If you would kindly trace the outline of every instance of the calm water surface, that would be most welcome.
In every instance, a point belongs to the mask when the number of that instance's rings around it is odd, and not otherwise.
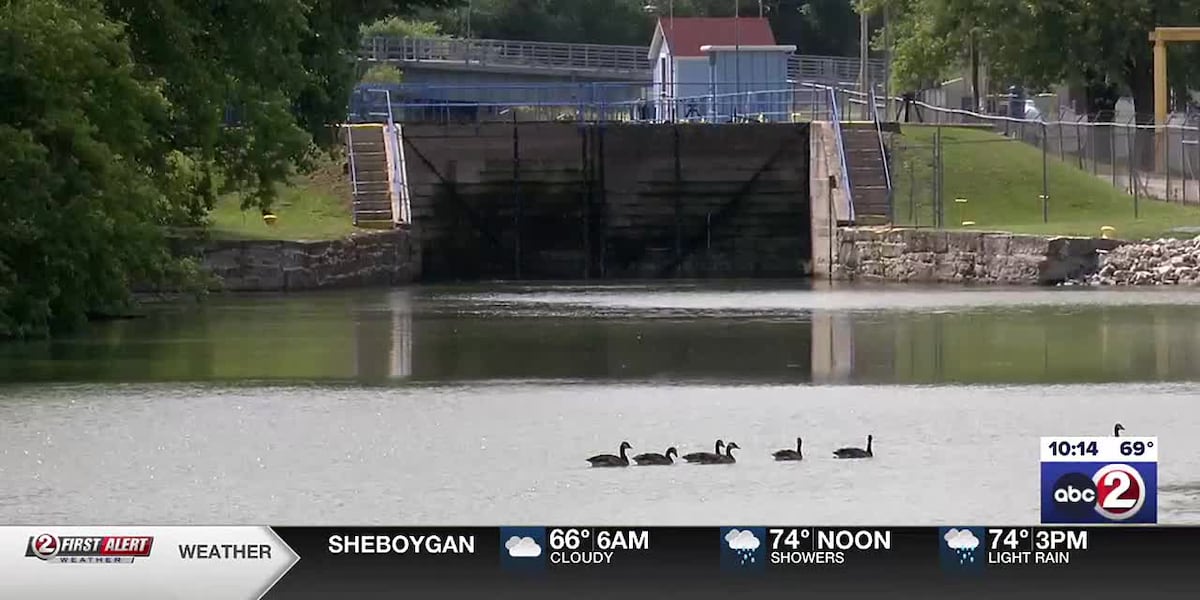
[[[97,324],[74,339],[0,344],[0,510],[12,523],[533,524],[713,524],[739,522],[842,524],[1036,523],[1038,438],[1043,435],[1107,435],[1118,420],[1133,434],[1160,438],[1160,522],[1200,524],[1200,291],[845,287],[729,282],[723,284],[427,287],[285,296],[247,296],[154,308],[146,319]],[[741,445],[738,465],[588,469],[584,458],[630,440],[636,452],[709,449],[717,437]],[[864,444],[867,433],[876,435],[876,459],[849,463],[827,458],[835,447]],[[792,445],[797,434],[805,438],[806,461],[776,465],[769,452]]]

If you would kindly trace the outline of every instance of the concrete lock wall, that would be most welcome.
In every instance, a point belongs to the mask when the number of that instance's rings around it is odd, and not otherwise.
[[[473,125],[410,124],[404,127],[405,156],[413,213],[413,231],[421,248],[424,279],[553,279],[691,277],[802,276],[810,273],[812,256],[809,169],[809,132],[807,124],[648,124],[501,123]]]
[[[418,249],[413,246],[408,232],[403,230],[386,231],[356,234],[345,239],[326,241],[215,240],[203,242],[180,241],[178,252],[199,257],[202,269],[214,276],[217,291],[286,291],[403,284],[413,282],[419,275]]]
[[[839,279],[928,283],[961,282],[1026,285],[1050,285],[1081,279],[1098,270],[1100,252],[1107,252],[1125,243],[1119,240],[1010,234],[1001,232],[956,231],[925,229],[880,229],[843,227],[836,230],[837,253],[833,276]]]

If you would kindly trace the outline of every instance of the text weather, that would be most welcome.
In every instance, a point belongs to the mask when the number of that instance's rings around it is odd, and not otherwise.
[[[1041,514],[1043,523],[1079,524],[1092,523],[1153,523],[1157,521],[1157,473],[1158,443],[1155,437],[1126,438],[1118,437],[1064,437],[1041,438]]]
[[[631,551],[648,551],[650,547],[649,531],[644,529],[601,529],[579,528],[554,528],[549,530],[548,541],[550,550],[549,559],[551,564],[573,565],[578,564],[611,564],[617,553]]]
[[[1086,551],[1089,546],[1089,539],[1087,530],[1042,529],[1036,528],[992,528],[987,530],[989,540],[987,558],[987,563],[997,565],[1041,564],[1070,564],[1072,551]]]
[[[773,528],[767,531],[770,542],[770,551],[769,562],[773,565],[800,565],[845,564],[848,551],[856,552],[890,550],[892,546],[892,536],[890,531],[865,529]]]

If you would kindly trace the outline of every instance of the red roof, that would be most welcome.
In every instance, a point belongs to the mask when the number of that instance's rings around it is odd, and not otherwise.
[[[700,47],[707,45],[730,46],[737,44],[764,46],[775,45],[776,41],[767,19],[763,18],[743,18],[677,17],[673,19],[660,17],[658,24],[674,56],[681,57],[694,57],[705,56]]]

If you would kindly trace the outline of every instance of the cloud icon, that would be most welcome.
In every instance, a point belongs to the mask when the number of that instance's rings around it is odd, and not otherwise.
[[[740,531],[736,529],[732,529],[725,535],[725,539],[730,548],[734,550],[756,550],[761,544],[760,540],[750,531],[746,530]]]
[[[968,529],[951,529],[943,536],[949,548],[956,550],[973,550],[979,546],[980,540]]]
[[[532,537],[524,537],[512,536],[506,541],[505,546],[510,556],[516,558],[529,558],[541,556],[542,549]]]

